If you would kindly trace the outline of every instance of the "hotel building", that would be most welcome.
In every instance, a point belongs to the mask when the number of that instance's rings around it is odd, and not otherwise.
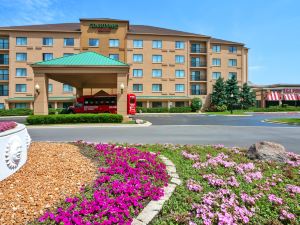
[[[71,23],[36,25],[0,27],[0,109],[21,108],[33,108],[35,79],[32,64],[82,52],[96,52],[115,60],[121,61],[128,65],[126,93],[136,93],[138,105],[146,107],[164,107],[187,106],[193,97],[200,97],[204,104],[209,104],[209,96],[212,91],[212,87],[216,79],[221,76],[226,80],[235,75],[240,85],[248,81],[248,50],[243,43],[240,43],[218,39],[209,36],[145,25],[132,25],[126,20],[83,18],[77,23]],[[48,83],[48,103],[51,108],[61,108],[73,103],[78,93],[85,95],[101,93],[117,94],[117,86],[113,87],[85,88],[79,90],[71,86],[67,78],[63,84],[50,78]]]

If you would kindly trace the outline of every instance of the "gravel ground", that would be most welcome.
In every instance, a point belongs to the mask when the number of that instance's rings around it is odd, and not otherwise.
[[[89,159],[85,157],[79,152],[79,148],[71,144],[59,143],[49,143],[37,142],[31,144],[28,156],[28,161],[20,170],[10,177],[5,180],[0,182],[0,225],[7,225],[24,224],[37,218],[48,208],[52,207],[57,203],[65,198],[66,195],[72,195],[78,192],[80,186],[85,183],[91,182],[96,176],[97,167]]]

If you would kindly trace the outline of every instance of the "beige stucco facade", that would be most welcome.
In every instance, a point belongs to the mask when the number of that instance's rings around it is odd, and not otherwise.
[[[0,38],[7,38],[9,43],[9,49],[0,49],[0,54],[9,54],[9,63],[5,65],[0,63],[0,69],[8,69],[9,80],[0,80],[0,85],[8,85],[8,96],[0,96],[0,102],[6,109],[20,107],[20,103],[26,103],[26,107],[33,108],[34,90],[35,80],[31,64],[43,60],[43,53],[53,53],[53,58],[62,57],[65,53],[72,54],[87,51],[94,51],[107,56],[113,55],[129,65],[129,73],[127,74],[128,84],[127,92],[137,94],[138,105],[146,107],[159,106],[167,107],[188,105],[193,97],[200,97],[204,103],[209,104],[209,95],[212,91],[212,86],[215,81],[213,72],[219,72],[224,79],[228,79],[229,73],[235,73],[240,85],[248,81],[248,50],[243,44],[229,41],[220,40],[208,36],[157,28],[138,28],[130,25],[129,21],[123,20],[97,19],[80,19],[77,30],[72,28],[76,25],[63,25],[65,30],[59,26],[28,26],[0,28]],[[50,106],[54,108],[73,102],[76,95],[76,88],[69,92],[64,92],[63,83],[71,85],[73,83],[66,77],[59,82],[50,78],[48,82],[52,85],[52,90],[48,94]],[[118,88],[101,86],[103,87],[83,88],[82,94],[95,94],[101,89],[110,94],[118,94]],[[103,30],[91,26],[91,24],[105,24],[116,25],[115,29]],[[16,46],[16,37],[27,37],[27,44],[23,46]],[[16,68],[27,68],[27,75],[23,77],[16,76]],[[27,60],[20,62],[16,60],[16,53],[27,53]],[[54,45],[48,46],[42,45],[44,37],[51,37]],[[64,46],[64,38],[74,38],[74,46]],[[26,92],[16,92],[16,84],[26,84]],[[100,42],[98,46],[89,46],[89,39],[96,39]],[[161,77],[154,77],[151,72],[156,69],[162,71]],[[152,57],[157,54],[162,57],[162,62],[153,62]],[[142,62],[133,62],[134,55],[142,55]],[[142,40],[142,47],[137,47],[133,45],[134,40]],[[153,48],[153,41],[161,41],[161,48]],[[142,70],[142,76],[138,77],[132,72],[137,69]],[[213,59],[220,59],[221,66],[213,66]],[[161,84],[161,91],[153,90],[153,84]],[[118,46],[109,46],[110,40],[118,40]],[[236,66],[229,66],[229,60],[236,59]],[[178,56],[183,56],[183,61],[179,63],[174,60]],[[183,48],[176,48],[176,42],[183,42]],[[141,90],[133,89],[136,84],[143,85]],[[178,70],[183,71],[183,76],[175,76]],[[221,47],[219,52],[214,51],[216,46]],[[233,52],[229,52],[230,47],[237,50]],[[176,86],[181,88],[176,90]]]

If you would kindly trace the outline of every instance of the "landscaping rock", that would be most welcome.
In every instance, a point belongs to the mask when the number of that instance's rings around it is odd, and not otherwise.
[[[140,119],[137,119],[135,120],[136,124],[143,124],[144,122],[144,121]]]
[[[266,160],[270,160],[279,162],[283,162],[287,160],[286,152],[285,147],[280,144],[272,142],[264,141],[251,145],[247,153],[248,158],[253,159]]]

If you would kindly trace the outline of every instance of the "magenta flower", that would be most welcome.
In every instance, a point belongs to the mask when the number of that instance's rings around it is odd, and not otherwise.
[[[6,121],[8,122],[0,122],[0,132],[2,132],[15,128],[17,125],[15,122],[11,121]]]

